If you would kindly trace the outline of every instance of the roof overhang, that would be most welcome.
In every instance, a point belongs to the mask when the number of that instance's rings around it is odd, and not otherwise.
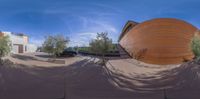
[[[118,41],[119,42],[127,32],[125,31],[129,28],[128,27],[132,25],[132,28],[136,26],[136,25],[140,23],[134,21],[128,20],[130,21],[126,22],[125,26],[124,26],[120,35]]]

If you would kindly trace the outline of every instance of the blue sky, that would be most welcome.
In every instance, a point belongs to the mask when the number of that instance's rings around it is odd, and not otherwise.
[[[118,36],[119,36],[124,25],[128,20],[132,20],[138,22],[142,22],[154,18],[162,18],[160,17],[169,18],[176,18],[184,20],[190,23],[199,28],[200,26],[200,0],[0,0],[0,31],[7,31],[24,33],[30,36],[30,41],[40,46],[44,39],[44,36],[58,34],[62,34],[69,37],[71,41],[70,46],[80,46],[87,45],[90,40],[95,37],[97,32],[108,32],[110,37],[112,38],[114,42],[117,42]]]

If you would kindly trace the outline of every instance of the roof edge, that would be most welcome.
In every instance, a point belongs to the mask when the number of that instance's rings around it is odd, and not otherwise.
[[[127,30],[128,26],[133,25],[133,27],[132,28],[139,24],[140,23],[130,20],[128,20],[124,26],[118,40],[118,43],[126,33],[125,31]]]

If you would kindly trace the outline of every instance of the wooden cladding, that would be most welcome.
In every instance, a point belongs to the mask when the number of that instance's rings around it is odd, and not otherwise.
[[[167,18],[162,18],[158,19],[155,19],[143,22],[143,23],[138,24],[126,33],[121,38],[119,42],[120,44],[132,57],[145,62],[147,63],[158,64],[177,64],[181,63],[186,60],[191,60],[194,56],[190,48],[190,42],[197,28],[190,24],[185,22],[185,21],[175,19]]]

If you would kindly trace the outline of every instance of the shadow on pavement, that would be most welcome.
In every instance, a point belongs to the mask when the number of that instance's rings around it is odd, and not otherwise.
[[[0,99],[164,99],[163,89],[155,90],[149,90],[152,88],[158,88],[162,86],[168,85],[176,85],[180,82],[184,81],[184,86],[178,87],[176,89],[176,86],[172,88],[166,89],[166,94],[169,95],[170,99],[199,99],[199,82],[195,88],[188,85],[185,81],[193,82],[194,78],[189,78],[197,74],[190,72],[188,65],[192,63],[187,64],[177,69],[158,73],[163,76],[159,79],[148,78],[134,77],[128,77],[109,70],[104,67],[95,64],[89,60],[85,59],[85,60],[80,61],[68,66],[46,67],[40,67],[36,66],[30,67],[18,64],[16,65],[8,65],[0,67]],[[130,82],[130,80],[136,80],[147,84],[144,86],[139,87]],[[121,87],[116,87],[113,83],[117,83]],[[122,88],[132,89],[132,90],[125,90]],[[135,89],[138,89],[135,91],[131,91]],[[151,91],[151,93],[148,92]]]

